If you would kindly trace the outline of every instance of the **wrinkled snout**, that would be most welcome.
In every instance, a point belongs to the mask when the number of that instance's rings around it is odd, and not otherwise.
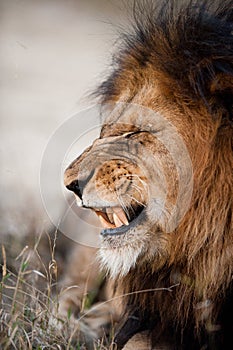
[[[136,160],[136,156],[134,161],[133,156],[129,158],[129,146],[117,137],[118,142],[114,143],[108,141],[102,142],[95,141],[92,147],[88,149],[78,158],[72,162],[65,172],[64,177],[64,182],[67,189],[73,192],[77,198],[77,204],[83,207],[93,209],[100,219],[102,226],[105,228],[113,229],[128,225],[142,210],[145,206],[148,198],[147,180]]]

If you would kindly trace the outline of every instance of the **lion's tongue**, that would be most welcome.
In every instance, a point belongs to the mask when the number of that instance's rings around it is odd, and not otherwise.
[[[111,229],[120,227],[123,225],[128,225],[129,223],[125,213],[122,208],[118,207],[111,209],[111,212],[107,211],[107,213],[104,213],[100,211],[96,211],[96,213],[98,216],[102,226],[104,227],[102,228],[109,228]],[[111,216],[111,220],[110,222],[110,218]]]

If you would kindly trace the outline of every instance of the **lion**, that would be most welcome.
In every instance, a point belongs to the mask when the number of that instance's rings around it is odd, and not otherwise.
[[[132,29],[122,36],[119,52],[114,57],[112,72],[98,88],[96,94],[99,99],[102,122],[100,137],[65,169],[64,185],[75,194],[78,206],[95,212],[103,228],[100,234],[101,246],[98,254],[103,269],[107,270],[113,293],[121,307],[120,321],[114,339],[117,349],[155,349],[159,348],[176,349],[231,349],[233,342],[233,232],[232,228],[233,184],[233,1],[192,0],[178,4],[173,0],[158,3],[151,1],[137,2],[134,7]],[[142,339],[141,345],[137,345],[137,339]]]

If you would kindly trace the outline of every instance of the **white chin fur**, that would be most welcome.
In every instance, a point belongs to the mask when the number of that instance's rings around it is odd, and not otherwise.
[[[102,247],[99,251],[98,257],[101,262],[102,268],[107,270],[109,273],[111,278],[123,277],[128,273],[130,269],[134,267],[142,249],[138,248],[129,246],[125,245],[127,246],[114,248],[111,249]]]

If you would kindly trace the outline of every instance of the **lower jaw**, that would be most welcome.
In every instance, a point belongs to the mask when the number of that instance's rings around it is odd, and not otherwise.
[[[98,253],[98,256],[102,266],[109,273],[110,277],[114,279],[126,276],[130,271],[132,269],[136,266],[137,260],[142,251],[142,246],[127,245],[125,247],[124,244],[117,244],[116,240],[112,241],[108,239],[104,241],[102,246]]]
[[[121,226],[121,227],[113,229],[103,229],[100,234],[104,237],[109,236],[117,236],[125,234],[129,230],[129,226]]]
[[[137,226],[144,220],[145,220],[145,213],[144,211],[128,225],[123,225],[119,227],[112,229],[103,229],[100,233],[102,237],[115,237],[130,234],[130,232],[137,230]]]

